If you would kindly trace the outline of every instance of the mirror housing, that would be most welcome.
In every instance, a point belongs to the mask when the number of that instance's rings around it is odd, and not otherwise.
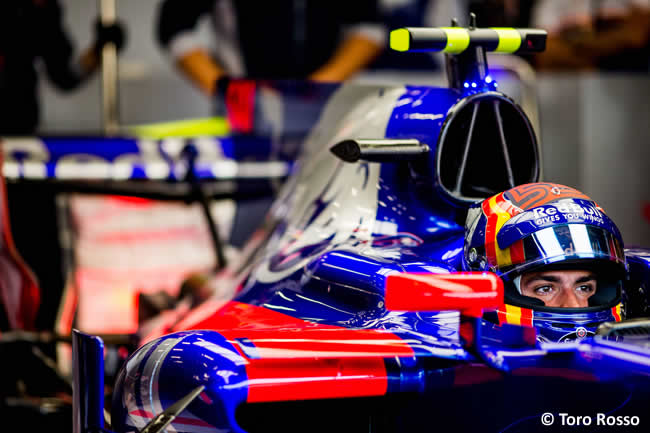
[[[504,300],[503,281],[495,274],[488,272],[465,272],[461,273],[439,274],[416,274],[406,273],[389,275],[386,280],[385,289],[385,305],[388,310],[411,311],[409,312],[428,311],[460,310],[461,315],[480,318],[485,310],[494,310],[503,304]]]

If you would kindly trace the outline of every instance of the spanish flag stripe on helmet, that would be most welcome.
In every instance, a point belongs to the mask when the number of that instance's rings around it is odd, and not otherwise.
[[[621,320],[621,305],[620,303],[613,307],[612,308],[612,313],[614,317],[616,322],[620,322]]]
[[[489,199],[482,202],[482,209],[487,220],[485,230],[485,245],[486,251],[485,251],[489,265],[492,266],[496,265],[496,250],[497,246],[496,241],[496,227],[499,216],[492,211],[492,203],[496,201],[494,196]]]
[[[483,210],[488,219],[485,232],[486,240],[486,252],[490,266],[507,266],[513,263],[513,259],[511,256],[510,247],[503,250],[498,247],[496,239],[497,234],[503,225],[513,216],[520,211],[504,198],[504,193],[500,193],[492,197],[483,203]],[[516,252],[517,260],[521,255],[523,258],[523,249]]]
[[[503,201],[503,194],[500,194],[497,198],[496,206],[494,209],[497,214],[498,212],[498,218],[496,227],[495,232],[494,242],[496,254],[497,264],[499,266],[507,266],[512,264],[509,249],[503,250],[498,247],[498,244],[496,239],[496,235],[499,231],[505,222],[509,220],[511,216],[508,212],[504,211],[500,205]]]
[[[525,258],[523,246],[523,240],[518,240],[513,244],[509,247],[511,259],[511,264],[519,264],[524,262]]]

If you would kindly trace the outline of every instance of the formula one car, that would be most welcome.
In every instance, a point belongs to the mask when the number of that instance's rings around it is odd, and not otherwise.
[[[624,319],[618,298],[569,320],[504,302],[504,279],[489,271],[465,272],[465,219],[472,204],[507,191],[543,206],[553,202],[538,197],[578,193],[557,184],[540,184],[540,149],[528,117],[509,97],[497,91],[498,84],[489,73],[485,52],[525,53],[544,50],[546,33],[538,30],[461,28],[456,26],[435,29],[398,29],[391,34],[391,48],[401,51],[445,51],[450,88],[419,86],[343,86],[331,94],[317,124],[301,147],[301,155],[262,227],[253,235],[239,263],[231,263],[211,281],[216,293],[190,310],[178,308],[148,322],[139,333],[139,347],[123,365],[106,406],[104,400],[104,345],[101,338],[74,331],[74,432],[343,431],[430,431],[437,428],[496,431],[541,431],[573,414],[602,418],[604,425],[638,425],[650,398],[650,321]],[[628,265],[624,298],[627,316],[647,314],[650,249],[627,249],[624,260],[618,238],[609,236],[601,249]],[[584,196],[577,212],[548,211],[532,222],[519,218],[508,236],[522,238],[525,229],[561,217],[612,232],[608,218]],[[496,214],[495,225],[511,217]],[[251,124],[240,112],[240,124]]]

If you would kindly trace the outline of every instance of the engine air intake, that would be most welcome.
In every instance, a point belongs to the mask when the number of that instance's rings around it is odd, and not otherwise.
[[[529,120],[518,105],[501,93],[487,92],[469,96],[463,99],[451,109],[441,130],[439,141],[437,160],[437,172],[440,185],[448,195],[463,202],[471,202],[486,198],[518,185],[539,181],[540,165],[539,149],[535,134]]]

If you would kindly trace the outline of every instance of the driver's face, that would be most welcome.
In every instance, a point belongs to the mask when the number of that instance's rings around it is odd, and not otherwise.
[[[549,307],[576,308],[588,307],[588,298],[592,296],[597,290],[597,285],[596,276],[592,272],[579,270],[563,270],[559,271],[553,271],[533,272],[522,275],[520,286],[522,295],[537,298],[541,300]]]

